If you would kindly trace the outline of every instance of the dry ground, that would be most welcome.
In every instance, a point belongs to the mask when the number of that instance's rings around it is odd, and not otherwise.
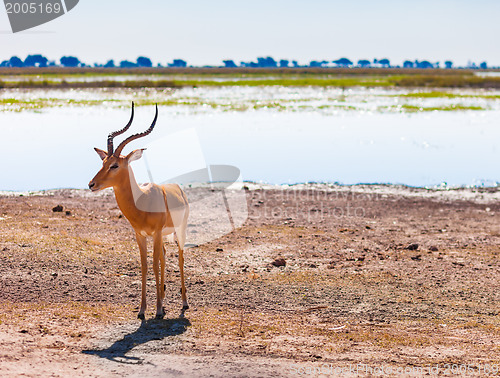
[[[320,368],[329,373],[361,364],[357,375],[372,375],[363,370],[378,367],[406,370],[408,375],[419,375],[417,368],[439,367],[441,375],[454,364],[468,367],[468,373],[478,375],[500,366],[500,203],[496,189],[484,190],[431,191],[389,187],[316,187],[298,189],[248,189],[249,218],[243,227],[219,239],[186,251],[187,290],[191,308],[180,318],[180,286],[173,246],[168,248],[166,318],[154,321],[154,276],[149,272],[147,321],[142,323],[135,318],[140,298],[140,261],[130,225],[120,214],[112,194],[91,195],[86,191],[55,191],[31,195],[0,195],[0,375],[5,376],[124,376],[272,376],[317,375]],[[270,264],[280,257],[287,262],[283,268]],[[53,206],[62,205],[64,212],[52,212]]]

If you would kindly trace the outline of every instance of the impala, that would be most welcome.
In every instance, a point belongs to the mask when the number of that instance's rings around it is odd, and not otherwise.
[[[93,192],[107,188],[113,187],[117,203],[123,214],[133,227],[140,252],[142,281],[141,303],[138,318],[145,319],[146,301],[147,256],[147,237],[152,236],[154,245],[153,252],[153,270],[155,275],[157,300],[156,317],[163,318],[165,314],[163,303],[165,292],[164,274],[165,268],[165,248],[162,235],[167,235],[169,241],[177,240],[178,250],[179,267],[181,282],[182,312],[189,308],[187,300],[184,278],[184,249],[189,208],[187,197],[181,188],[176,184],[159,185],[152,183],[139,186],[136,181],[129,163],[142,157],[143,149],[136,149],[125,156],[120,154],[127,144],[152,132],[158,117],[158,106],[152,124],[146,131],[127,137],[113,152],[113,139],[127,131],[132,123],[134,115],[134,105],[132,101],[132,112],[128,124],[122,129],[109,134],[107,141],[107,151],[95,148],[103,163],[102,167],[93,179],[89,182],[89,187]]]

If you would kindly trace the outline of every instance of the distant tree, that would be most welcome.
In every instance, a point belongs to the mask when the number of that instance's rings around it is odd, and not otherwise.
[[[78,67],[81,63],[78,58],[71,56],[65,56],[60,59],[60,64],[65,67]]]
[[[379,64],[383,67],[388,68],[390,67],[390,63],[389,59],[385,58],[378,60],[378,64]]]
[[[271,57],[265,57],[267,58],[262,57],[258,57],[257,60],[257,65],[258,67],[273,68],[277,67],[277,62]]]
[[[283,59],[281,59],[279,63],[279,66],[283,68],[288,67],[289,67],[289,60]]]
[[[371,62],[369,60],[365,60],[361,59],[363,60],[358,60],[357,65],[360,67],[369,67],[371,66]]]
[[[226,68],[233,68],[237,67],[237,66],[233,60],[223,60],[224,66]]]
[[[453,62],[448,60],[444,62],[445,68],[447,69],[451,69],[453,65]]]
[[[312,61],[309,63],[309,67],[327,67],[329,63],[329,61],[324,60],[322,61]]]
[[[352,66],[353,62],[346,58],[341,58],[339,59],[331,62],[333,63],[340,67],[345,67]]]
[[[403,64],[403,67],[406,68],[414,68],[415,65],[414,62],[407,60],[405,60]]]
[[[481,64],[480,62],[479,68],[483,69],[487,69],[488,68],[487,63],[488,62],[482,62]]]
[[[173,62],[168,64],[168,67],[187,67],[187,62],[181,59],[174,59]]]
[[[9,59],[8,64],[9,67],[23,67],[24,65],[23,61],[19,58],[16,56],[14,56]]]
[[[152,62],[149,58],[141,56],[137,58],[137,66],[142,67],[152,67]]]
[[[34,54],[36,55],[28,55],[24,62],[24,66],[29,67],[47,67],[48,59],[45,57],[39,54]]]
[[[108,68],[114,68],[115,66],[114,60],[108,60],[108,62],[107,63],[103,65],[103,67]]]
[[[124,60],[120,62],[120,68],[132,68],[137,67],[137,64],[126,60]]]
[[[425,69],[434,68],[434,65],[428,61],[424,60],[425,61],[416,61],[415,63],[417,68]]]
[[[292,63],[293,67],[299,67],[299,65],[297,61],[295,60],[293,60]]]

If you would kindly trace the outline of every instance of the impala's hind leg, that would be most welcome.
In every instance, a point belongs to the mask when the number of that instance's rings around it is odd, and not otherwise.
[[[184,272],[184,246],[186,238],[186,225],[184,224],[180,228],[175,231],[175,235],[177,239],[179,252],[178,259],[179,257],[179,267],[181,282],[181,294],[183,307],[181,308],[184,310],[188,309],[189,307],[187,300],[186,289],[185,285]],[[185,218],[186,221],[182,223],[187,223]]]
[[[154,243],[153,264],[153,268],[155,277],[157,298],[157,303],[156,318],[161,320],[164,316],[165,312],[163,308],[164,288],[164,274],[165,262],[163,241],[161,231],[154,233]],[[160,272],[159,270],[161,264],[161,280],[160,277]]]
[[[165,283],[165,265],[166,251],[164,243],[163,245],[163,253],[161,261],[161,287],[163,291],[162,294],[162,302],[164,301],[165,297],[166,286]]]
[[[174,238],[177,239],[178,245],[178,251],[179,267],[181,282],[182,311],[181,316],[183,315],[184,311],[189,308],[186,292],[184,273],[184,248],[186,240],[187,232],[187,225],[189,214],[189,206],[184,192],[179,188],[183,198],[184,203],[181,208],[177,207],[177,210],[171,213],[174,226]]]
[[[189,308],[189,304],[188,306],[186,291],[184,277],[184,255],[183,257],[184,250],[182,246],[182,249],[180,243],[179,245],[179,266],[181,281],[181,294],[183,306],[182,309],[185,310]]]

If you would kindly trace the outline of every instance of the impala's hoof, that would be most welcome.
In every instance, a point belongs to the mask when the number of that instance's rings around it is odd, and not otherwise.
[[[145,320],[145,315],[142,313],[140,313],[137,315],[138,319]]]
[[[186,310],[189,309],[189,305],[188,304],[184,304],[186,305],[183,305],[182,310]]]
[[[164,306],[163,308],[162,306],[161,311],[157,311],[156,315],[156,319],[163,319],[166,313]]]

